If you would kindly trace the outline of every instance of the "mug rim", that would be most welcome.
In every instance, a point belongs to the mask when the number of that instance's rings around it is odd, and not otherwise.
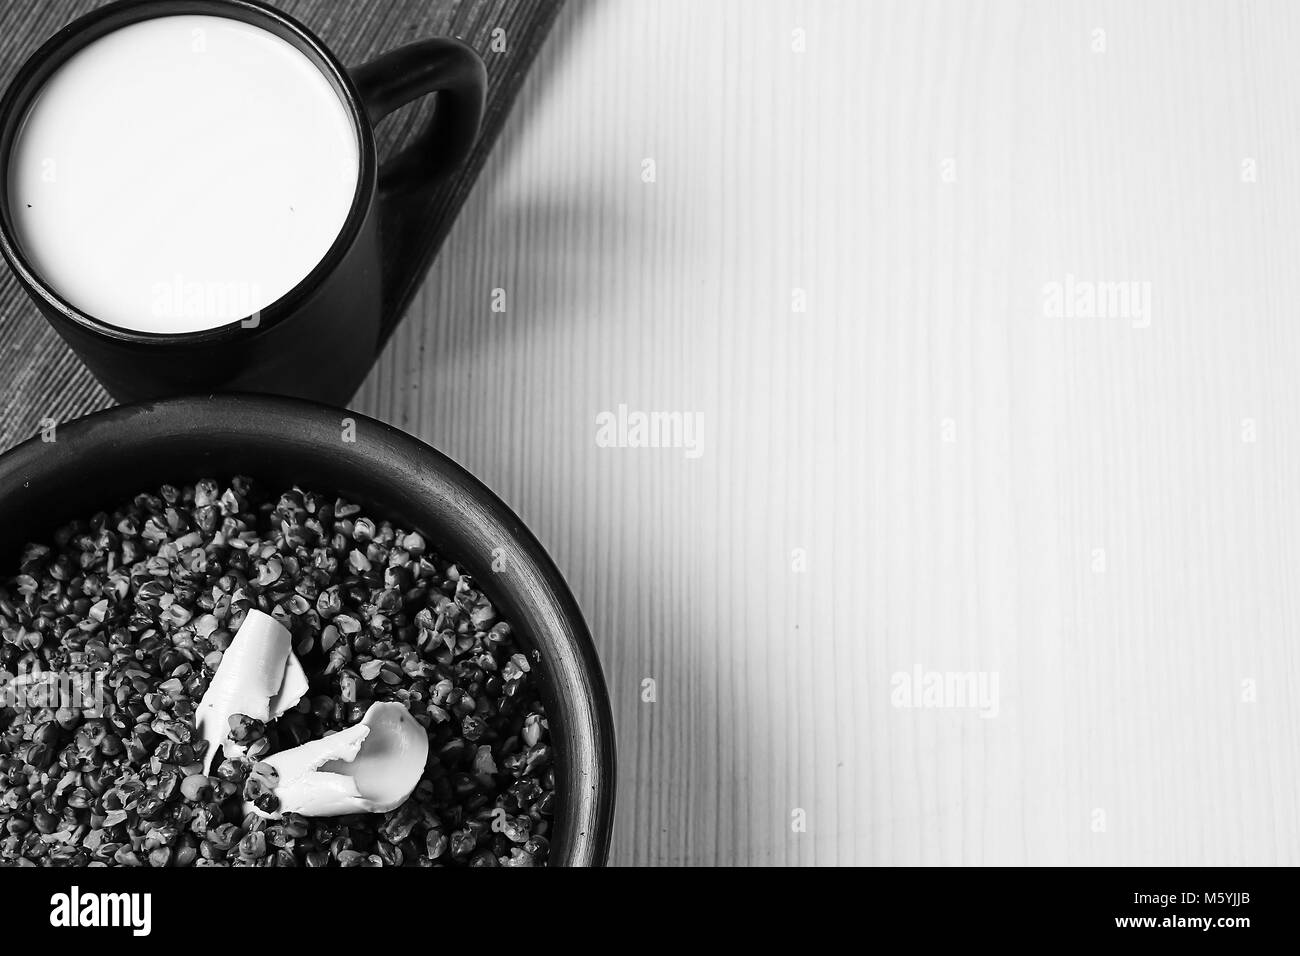
[[[266,333],[293,312],[336,268],[359,237],[377,190],[377,159],[373,133],[365,106],[348,70],[318,37],[293,17],[259,0],[114,0],[67,23],[29,55],[0,100],[0,252],[28,291],[62,318],[97,336],[121,343],[146,346],[213,345],[244,336],[250,339]],[[76,54],[103,37],[123,27],[148,20],[183,15],[209,15],[240,21],[260,28],[291,43],[325,76],[340,100],[356,135],[358,150],[357,182],[346,218],[332,244],[312,269],[285,294],[254,313],[259,321],[255,327],[244,327],[248,315],[215,327],[181,332],[147,332],[115,326],[70,303],[38,270],[24,252],[10,213],[9,162],[23,120],[45,83]]]

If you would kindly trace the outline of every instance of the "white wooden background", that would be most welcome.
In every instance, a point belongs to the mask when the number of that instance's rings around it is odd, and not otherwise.
[[[553,552],[596,632],[618,721],[621,784],[614,862],[642,864],[1300,864],[1300,588],[1300,72],[1300,4],[1285,2],[769,2],[765,0],[571,0],[417,303],[356,404],[449,452],[502,494]],[[704,453],[597,447],[595,416],[622,403],[634,410],[700,412],[706,425]],[[912,670],[998,673],[999,714],[891,706],[891,675]],[[1058,319],[1045,314],[1044,286],[1067,279],[1150,283],[1150,327],[1113,317]],[[641,702],[643,679],[655,679],[657,702]],[[506,313],[492,312],[493,289],[505,290]]]

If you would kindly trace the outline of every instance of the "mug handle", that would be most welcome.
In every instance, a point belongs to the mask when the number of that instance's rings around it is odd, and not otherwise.
[[[436,96],[434,112],[427,126],[411,144],[381,164],[378,175],[380,228],[385,274],[397,265],[410,236],[427,226],[423,203],[445,176],[456,170],[470,156],[477,139],[485,102],[487,78],[484,62],[470,46],[452,38],[431,38],[400,47],[350,71],[372,128],[387,115],[418,98],[431,94]],[[397,317],[390,314],[384,319],[384,336]]]

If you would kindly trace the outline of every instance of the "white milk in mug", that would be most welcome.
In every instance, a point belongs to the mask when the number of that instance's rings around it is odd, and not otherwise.
[[[140,332],[177,333],[214,328],[245,318],[279,299],[309,274],[339,236],[355,195],[359,163],[357,134],[341,99],[319,68],[290,43],[258,27],[222,16],[164,16],[131,24],[95,40],[56,70],[31,106],[15,142],[9,170],[10,206],[20,247],[57,293],[77,309],[113,326]]]

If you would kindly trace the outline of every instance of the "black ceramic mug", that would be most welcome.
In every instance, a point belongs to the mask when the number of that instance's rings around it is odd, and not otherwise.
[[[418,208],[441,178],[465,161],[475,143],[484,102],[486,75],[481,59],[457,40],[438,38],[411,43],[349,72],[315,36],[284,13],[252,0],[122,0],[97,9],[66,26],[30,56],[0,102],[0,250],[39,309],[117,400],[124,402],[211,391],[265,391],[343,405],[356,390],[373,361],[387,320],[383,298],[381,248],[394,249],[398,235],[410,235],[403,209]],[[356,135],[356,189],[337,238],[306,276],[286,293],[245,318],[194,331],[139,331],[113,324],[73,305],[36,265],[15,222],[10,169],[16,142],[30,109],[56,71],[86,46],[120,29],[149,19],[179,15],[215,16],[243,22],[288,42],[318,69],[338,97]],[[428,93],[437,96],[432,118],[418,138],[381,165],[377,157],[373,127],[382,117]]]

